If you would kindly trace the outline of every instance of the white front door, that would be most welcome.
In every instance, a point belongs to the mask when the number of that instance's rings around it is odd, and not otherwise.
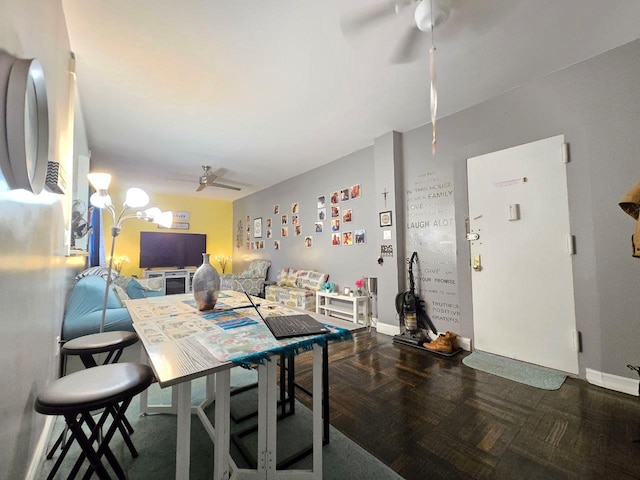
[[[578,370],[573,282],[566,171],[563,155],[563,135],[468,159],[469,233],[478,235],[477,240],[471,240],[472,284],[474,339],[475,349],[576,374]]]

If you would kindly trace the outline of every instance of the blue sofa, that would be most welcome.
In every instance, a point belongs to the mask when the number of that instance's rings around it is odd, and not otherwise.
[[[91,275],[82,278],[76,283],[68,300],[62,328],[62,340],[67,341],[82,336],[99,332],[106,284],[106,280],[100,276]],[[127,309],[122,306],[114,291],[110,289],[107,302],[104,331],[133,331],[132,321]]]

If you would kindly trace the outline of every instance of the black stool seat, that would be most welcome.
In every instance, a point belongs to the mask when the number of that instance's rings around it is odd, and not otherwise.
[[[95,355],[107,353],[101,364],[105,365],[118,362],[125,348],[137,342],[139,337],[135,332],[119,331],[91,334],[73,339],[65,343],[61,349],[61,376],[66,372],[66,361],[69,356],[79,356],[85,368],[92,368],[97,366]],[[67,428],[65,428],[60,434],[45,458],[51,459],[58,448],[62,446],[61,454],[51,472],[48,478],[52,479],[64,459],[73,439],[66,441]],[[133,429],[126,417],[122,415],[119,427],[133,457],[138,455],[128,435],[133,434]]]
[[[146,365],[131,363],[116,363],[94,367],[73,373],[54,381],[37,396],[35,406],[37,412],[48,415],[63,415],[72,435],[71,439],[65,443],[62,454],[54,466],[48,478],[53,478],[74,439],[78,442],[82,452],[75,464],[69,478],[75,478],[85,458],[89,460],[90,466],[84,478],[88,478],[94,472],[102,479],[110,478],[100,459],[105,456],[119,479],[127,478],[108,445],[116,430],[120,430],[133,456],[137,454],[123,424],[125,420],[125,412],[133,397],[147,388],[152,382],[154,377],[152,369]],[[104,438],[100,439],[100,432],[108,417],[112,417],[113,421]],[[91,417],[94,410],[104,410],[97,424]],[[81,429],[84,423],[90,428],[89,436]],[[92,447],[97,441],[97,449]]]
[[[72,373],[53,382],[42,392],[37,397],[35,407],[37,412],[49,415],[62,415],[68,413],[97,410],[136,395],[146,389],[153,382],[153,373],[151,368],[146,365],[131,363],[117,363],[97,367]]]
[[[121,331],[114,331],[92,334],[83,336],[67,341],[62,347],[62,353],[69,355],[78,355],[82,353],[88,353],[93,354],[107,352],[120,348],[124,348],[137,342],[139,337],[135,332]]]

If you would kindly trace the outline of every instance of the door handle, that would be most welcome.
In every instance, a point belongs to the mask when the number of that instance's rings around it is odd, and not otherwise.
[[[479,254],[475,254],[477,255],[474,255],[473,262],[472,266],[473,270],[477,271],[481,271],[482,269],[481,261],[481,257]]]

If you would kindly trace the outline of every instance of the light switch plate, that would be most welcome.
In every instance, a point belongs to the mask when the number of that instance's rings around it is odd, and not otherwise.
[[[391,239],[391,230],[384,230],[383,233],[383,239],[387,240]]]

